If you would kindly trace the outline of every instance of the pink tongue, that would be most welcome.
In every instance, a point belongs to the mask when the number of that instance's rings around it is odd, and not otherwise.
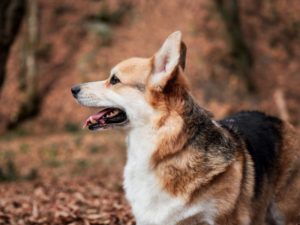
[[[101,111],[96,114],[89,116],[84,123],[83,128],[87,127],[88,125],[92,123],[92,121],[98,121],[103,124],[104,122],[105,121],[100,119],[105,115],[105,114],[111,110],[112,109],[109,108],[105,109]]]

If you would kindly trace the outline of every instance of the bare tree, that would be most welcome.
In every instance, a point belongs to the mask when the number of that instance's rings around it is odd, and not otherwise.
[[[37,0],[29,0],[27,6],[27,11],[25,19],[25,29],[24,40],[22,64],[21,73],[19,77],[21,79],[24,81],[24,88],[23,86],[24,97],[20,105],[17,114],[13,118],[8,125],[9,129],[15,128],[18,124],[38,114],[40,105],[40,99],[37,84],[38,66],[37,68],[36,56],[39,40],[39,32],[38,5]]]
[[[251,71],[253,64],[253,58],[249,48],[245,40],[241,27],[240,11],[239,7],[238,0],[214,0],[217,7],[217,9],[221,16],[225,24],[226,30],[227,30],[230,43],[231,47],[231,55],[235,61],[235,65],[237,69],[237,72],[241,75],[245,82],[246,86],[249,91],[254,91],[255,87],[254,83],[251,77]]]
[[[0,3],[0,91],[1,91],[5,80],[6,74],[6,65],[9,54],[10,49],[18,33],[21,23],[25,11],[25,7],[26,3],[25,0],[1,0]]]

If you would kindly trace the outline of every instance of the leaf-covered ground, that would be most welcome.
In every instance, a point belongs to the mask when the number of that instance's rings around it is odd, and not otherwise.
[[[3,171],[8,181],[0,183],[0,224],[21,224],[47,224],[51,225],[74,224],[81,224],[85,225],[92,224],[123,225],[135,224],[130,209],[124,197],[122,186],[122,171],[125,149],[123,145],[123,135],[118,133],[114,134],[88,134],[79,132],[75,134],[66,134],[23,137],[8,137],[0,142],[0,160]]]
[[[0,205],[0,224],[50,224],[54,225],[71,224],[81,224],[86,225],[90,224],[125,225],[135,224],[134,223],[129,207],[125,201],[122,193],[105,189],[99,183],[82,179],[71,180],[67,179],[65,180],[43,180],[32,182],[20,182],[1,185],[0,192],[1,196]]]

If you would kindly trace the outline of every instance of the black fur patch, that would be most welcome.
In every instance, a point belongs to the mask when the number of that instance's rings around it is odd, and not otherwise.
[[[225,162],[229,162],[233,159],[236,147],[235,142],[228,139],[219,128],[214,125],[211,119],[212,115],[210,112],[199,106],[198,106],[189,95],[185,100],[185,111],[183,115],[182,115],[185,122],[185,126],[183,129],[188,135],[187,145],[191,145],[193,148],[197,149],[202,150],[206,153],[218,157],[222,158]]]
[[[269,116],[263,113],[255,111],[244,111],[235,114],[224,119],[219,122],[222,126],[235,133],[239,135],[245,141],[248,151],[251,156],[254,163],[255,175],[255,196],[257,197],[260,193],[262,184],[264,179],[271,179],[272,174],[276,169],[276,163],[278,156],[278,152],[281,145],[282,139],[282,121],[275,117]]]

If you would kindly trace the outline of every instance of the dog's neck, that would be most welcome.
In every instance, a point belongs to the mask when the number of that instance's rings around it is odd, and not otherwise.
[[[139,154],[148,155],[152,154],[152,163],[156,164],[163,160],[189,148],[198,149],[202,151],[213,153],[216,152],[222,152],[229,161],[234,154],[231,137],[226,130],[221,127],[212,119],[212,115],[210,112],[198,105],[190,94],[186,92],[179,101],[183,101],[182,107],[178,109],[169,111],[161,123],[158,128],[156,119],[155,124],[147,123],[143,126],[133,127],[129,133],[128,140],[129,149],[132,142],[137,142],[140,146]]]
[[[233,153],[232,149],[234,149],[232,138],[228,131],[220,126],[217,122],[212,119],[212,113],[198,105],[189,94],[185,103],[185,109],[182,115],[184,121],[184,125],[183,130],[188,138],[187,146],[191,146],[192,148],[205,150],[206,151],[217,151],[222,150],[222,152],[226,153],[226,157],[231,158]]]
[[[134,163],[136,165],[141,165],[134,171],[141,170],[152,171],[161,182],[164,188],[173,195],[180,195],[187,199],[191,199],[195,190],[193,188],[204,186],[216,176],[224,172],[233,161],[236,147],[229,132],[213,121],[211,114],[196,103],[190,95],[186,95],[184,98],[183,110],[175,111],[170,111],[161,126],[157,129],[153,128],[154,126],[150,124],[137,128],[131,130],[129,135],[128,158],[128,164]],[[197,185],[190,184],[186,187],[194,187],[189,189],[185,188],[185,184],[181,182],[178,183],[178,179],[187,179],[183,172],[188,168],[198,172],[191,177],[191,182],[198,182]]]
[[[231,137],[226,130],[219,126],[212,118],[212,114],[198,105],[190,94],[186,93],[180,101],[184,102],[181,109],[176,109],[178,110],[169,113],[169,117],[164,120],[166,121],[158,130],[160,146],[159,144],[152,158],[155,162],[154,164],[160,163],[159,161],[172,156],[182,151],[189,149],[196,149],[207,152],[225,152],[228,159],[232,158],[233,150],[232,142],[230,139]]]

